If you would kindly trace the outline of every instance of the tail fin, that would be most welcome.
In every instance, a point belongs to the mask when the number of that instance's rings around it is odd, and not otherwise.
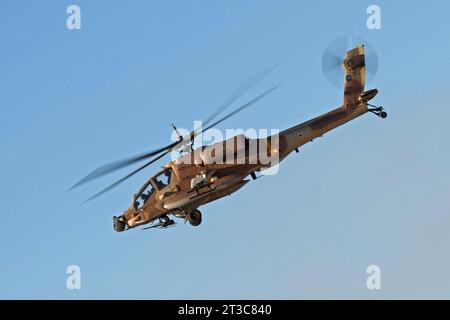
[[[345,71],[344,94],[344,106],[351,107],[360,104],[359,96],[364,90],[366,73],[364,45],[360,45],[355,48],[350,50],[346,53],[346,57],[342,63],[342,67],[343,67]]]

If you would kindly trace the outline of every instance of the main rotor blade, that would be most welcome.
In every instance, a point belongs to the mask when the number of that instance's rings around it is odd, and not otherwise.
[[[84,203],[88,202],[94,199],[111,190],[116,187],[123,182],[142,170],[171,152],[171,150],[167,151],[166,151],[150,161],[146,163],[132,172],[127,175],[119,180],[115,182],[99,192],[95,194],[83,202]]]
[[[99,167],[90,173],[75,184],[69,189],[71,190],[90,181],[122,168],[127,166],[141,161],[156,155],[160,153],[165,151],[170,150],[181,141],[176,141],[165,147],[163,147],[153,151],[135,156],[122,160],[116,161]]]
[[[111,190],[123,182],[142,170],[171,152],[174,149],[169,149],[167,150],[143,165],[124,177],[117,181],[112,184],[84,201],[84,203],[88,202],[94,199]],[[199,133],[202,133],[210,129],[216,125],[222,122],[241,111],[247,108],[263,98],[276,89],[281,85],[275,86],[261,94],[255,98],[251,100],[232,112],[218,120],[206,128],[200,131]],[[178,142],[175,143],[178,144]]]
[[[230,94],[216,109],[212,114],[203,121],[202,126],[207,126],[210,122],[227,108],[240,97],[255,85],[267,75],[271,72],[278,67],[278,65],[274,65],[252,75],[246,78],[241,85]],[[178,147],[181,147],[191,142],[201,131],[198,129],[192,131],[187,135],[183,137]]]
[[[221,113],[241,96],[249,90],[267,75],[271,72],[278,67],[278,65],[274,65],[258,72],[248,77],[242,82],[240,86],[233,91],[209,116],[203,121],[203,125],[206,125]]]
[[[221,118],[209,126],[205,128],[204,128],[198,133],[202,133],[208,130],[226,120],[232,116],[245,109],[249,107],[263,98],[279,87],[280,87],[281,84],[279,84],[261,94],[255,98],[246,103],[232,112]]]
[[[71,187],[70,190],[71,190],[93,180],[130,165],[134,164],[166,151],[170,152],[188,143],[201,132],[194,130],[181,139],[161,148],[122,160],[117,161],[98,167]],[[203,123],[203,125],[207,125],[209,123],[240,97],[260,81],[268,74],[278,67],[277,65],[265,69],[250,76],[245,79],[240,86],[236,89],[225,99]]]

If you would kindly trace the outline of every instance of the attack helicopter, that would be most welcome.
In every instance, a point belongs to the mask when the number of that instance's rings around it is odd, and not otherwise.
[[[124,177],[87,200],[87,202],[105,193],[158,160],[175,151],[180,151],[180,156],[168,163],[146,181],[134,195],[130,207],[121,214],[112,218],[115,231],[119,232],[146,225],[143,229],[156,228],[166,228],[176,224],[173,218],[180,218],[194,226],[200,225],[202,221],[202,213],[198,210],[202,205],[222,198],[239,190],[264,170],[276,165],[294,151],[298,152],[301,146],[348,122],[369,112],[383,119],[388,116],[383,107],[373,105],[368,102],[378,94],[378,89],[365,90],[366,69],[364,45],[359,45],[346,52],[345,57],[339,64],[344,70],[344,96],[342,104],[337,108],[324,114],[265,138],[252,139],[242,135],[237,135],[224,141],[194,149],[194,138],[259,101],[277,88],[273,87],[230,113],[213,122],[219,115],[241,95],[252,87],[275,68],[269,68],[250,77],[234,92],[203,122],[204,128],[194,130],[183,136],[179,134],[177,140],[162,148],[99,167],[75,184],[73,188],[122,168],[145,161],[146,162]],[[174,132],[179,132],[174,125]]]

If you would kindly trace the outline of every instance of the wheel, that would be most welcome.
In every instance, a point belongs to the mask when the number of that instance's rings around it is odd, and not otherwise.
[[[383,112],[380,112],[380,117],[383,119],[387,118],[387,113],[385,111],[381,111]]]
[[[193,226],[197,226],[201,224],[202,220],[202,215],[200,211],[196,209],[193,210],[193,211],[189,213],[188,219],[190,224]]]
[[[125,230],[125,222],[124,222],[120,220],[115,220],[114,223],[114,230],[117,232],[121,232]]]

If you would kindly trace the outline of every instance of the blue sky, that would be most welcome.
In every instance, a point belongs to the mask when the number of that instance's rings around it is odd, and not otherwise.
[[[2,218],[0,238],[0,298],[85,299],[250,298],[450,298],[449,208],[450,174],[449,110],[447,98],[450,82],[449,2],[413,1],[317,1],[308,5],[298,1],[41,1],[37,2],[0,0],[0,211]],[[278,174],[252,182],[238,193],[203,207],[204,222],[197,229],[183,224],[167,230],[113,232],[111,217],[129,207],[133,194],[165,161],[139,174],[105,196],[82,206],[82,201],[122,175],[125,171],[67,193],[68,188],[96,166],[166,144],[171,134],[170,122],[189,129],[195,120],[201,120],[248,75],[279,62],[280,67],[244,97],[251,98],[282,80],[283,86],[260,103],[223,124],[220,128],[286,128],[339,106],[343,93],[328,84],[320,69],[321,53],[331,40],[350,32],[369,41],[376,49],[381,63],[375,81],[367,86],[381,90],[374,102],[388,107],[389,117],[385,122],[369,114],[318,139],[284,161]],[[66,29],[66,7],[72,3],[81,6],[82,30]],[[382,30],[366,29],[366,6],[375,3],[381,7]],[[65,269],[75,263],[82,271],[82,290],[67,290]],[[366,267],[373,264],[381,267],[382,290],[366,289]]]

